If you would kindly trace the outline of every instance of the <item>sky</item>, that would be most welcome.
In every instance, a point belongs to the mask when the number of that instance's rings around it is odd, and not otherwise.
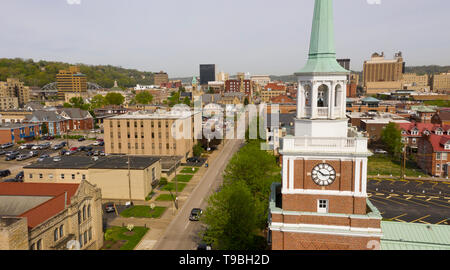
[[[152,72],[167,71],[171,78],[199,75],[199,64],[216,64],[216,72],[222,71],[232,74],[239,72],[248,72],[253,75],[290,75],[301,69],[306,62],[308,53],[314,2],[312,0],[110,0],[0,0],[0,9],[4,11],[0,17],[0,58],[17,58],[90,64],[112,65]],[[450,21],[448,17],[450,0],[334,0],[335,39],[337,58],[351,58],[351,70],[361,71],[364,62],[375,52],[385,52],[385,56],[391,60],[396,52],[402,51],[407,65],[450,65]]]

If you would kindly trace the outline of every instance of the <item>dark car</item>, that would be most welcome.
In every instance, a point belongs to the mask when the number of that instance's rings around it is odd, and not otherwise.
[[[109,203],[105,205],[105,212],[108,213],[115,212],[115,207],[113,203]]]
[[[66,154],[66,153],[70,151],[65,150],[61,150],[60,155],[62,156]]]
[[[84,151],[89,152],[93,150],[93,147],[89,146],[86,146],[84,149]]]
[[[102,141],[100,141],[98,145],[100,146],[104,146],[104,142]]]
[[[0,150],[0,155],[5,155],[6,153],[6,151],[2,150]]]
[[[63,141],[65,142],[61,142],[60,145],[64,146],[63,147],[67,145],[67,142]]]
[[[11,175],[11,174],[10,170],[4,170],[0,171],[0,177],[6,177],[10,175]]]
[[[200,159],[196,157],[191,157],[193,158],[188,158],[187,161],[193,163],[199,163],[202,161]]]
[[[202,243],[198,245],[197,250],[212,250],[212,247],[210,245],[203,243]]]
[[[55,145],[51,148],[54,150],[58,150],[63,148],[64,146],[62,144],[59,144]]]
[[[54,140],[54,136],[48,136],[47,135],[46,140]]]
[[[16,159],[17,155],[8,155],[7,157],[6,155],[5,161],[11,161]]]
[[[81,137],[77,140],[80,142],[87,140],[83,137]]]
[[[2,144],[0,147],[2,149],[10,148],[11,147],[15,145],[12,143],[4,143],[6,144]]]
[[[94,154],[94,152],[93,151],[89,151],[89,153],[88,151],[86,155],[89,156],[93,156]]]
[[[189,219],[191,221],[199,221],[200,219],[200,217],[202,213],[202,209],[198,208],[193,208],[195,209],[192,209]]]
[[[86,149],[86,147],[85,146],[81,146],[76,150],[81,151],[85,151]]]
[[[15,177],[15,179],[22,180],[23,180],[24,176],[24,172],[22,171],[18,173]]]
[[[35,157],[38,156],[39,152],[37,151],[30,151],[30,153],[31,157]]]
[[[19,183],[23,182],[23,179],[8,179],[2,182],[9,183]]]

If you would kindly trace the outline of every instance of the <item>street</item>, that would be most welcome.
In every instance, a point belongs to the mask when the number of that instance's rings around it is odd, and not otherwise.
[[[200,241],[199,236],[202,226],[199,222],[193,222],[189,221],[189,217],[190,213],[193,208],[200,208],[205,209],[207,205],[207,200],[211,194],[215,192],[221,184],[223,179],[222,174],[232,156],[240,149],[244,142],[243,140],[229,140],[226,144],[221,155],[212,163],[198,185],[194,190],[187,201],[179,211],[176,217],[172,221],[161,238],[155,245],[153,249],[156,250],[195,250]]]

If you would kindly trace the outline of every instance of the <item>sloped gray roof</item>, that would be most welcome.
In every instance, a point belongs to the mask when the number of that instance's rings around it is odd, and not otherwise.
[[[64,120],[65,118],[58,114],[54,111],[51,111],[40,110],[36,111],[32,111],[34,112],[30,115],[27,115],[26,117],[26,121],[30,121],[34,118],[35,118],[39,121],[37,122],[56,122]]]
[[[78,108],[63,108],[58,110],[59,111],[57,112],[61,114],[63,112],[67,114],[71,119],[84,119],[89,118],[91,117],[88,111],[83,110]]]

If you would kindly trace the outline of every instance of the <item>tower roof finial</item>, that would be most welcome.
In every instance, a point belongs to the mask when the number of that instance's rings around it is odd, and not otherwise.
[[[350,73],[340,65],[336,60],[336,56],[334,40],[333,4],[333,0],[316,0],[315,3],[314,14],[312,28],[308,61],[306,65],[299,73]]]

